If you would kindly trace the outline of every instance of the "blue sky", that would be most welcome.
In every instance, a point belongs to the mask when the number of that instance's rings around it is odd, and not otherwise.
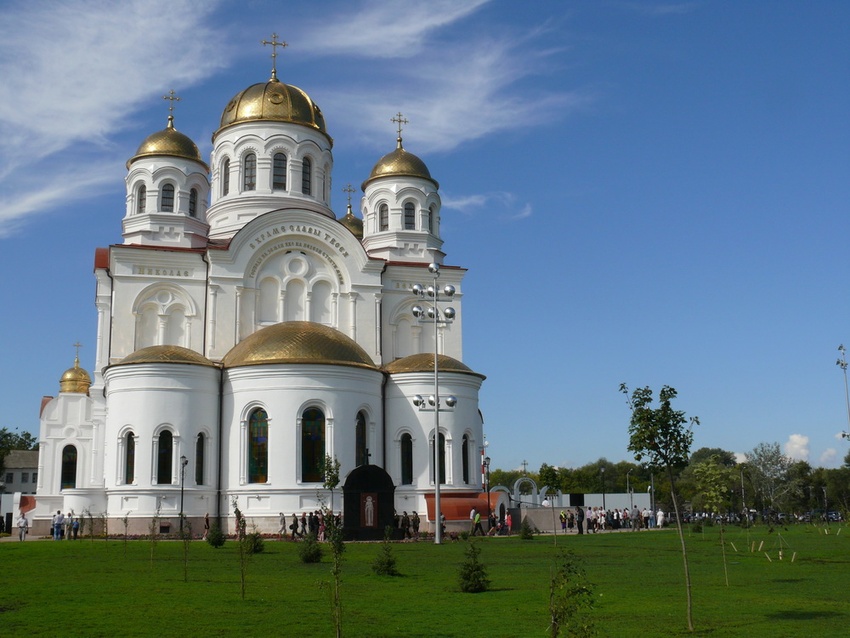
[[[465,362],[487,376],[480,402],[494,467],[579,466],[597,459],[628,460],[628,411],[618,385],[678,388],[678,407],[701,418],[693,447],[711,446],[743,454],[762,442],[779,442],[790,456],[835,468],[849,449],[836,435],[849,425],[837,345],[850,342],[847,233],[850,204],[850,2],[755,2],[434,0],[428,1],[92,1],[58,2],[0,1],[0,272],[2,276],[0,426],[37,432],[40,398],[54,394],[80,340],[82,365],[91,370],[96,326],[93,269],[94,248],[121,242],[125,164],[145,136],[165,126],[169,89],[181,96],[175,126],[195,140],[206,157],[224,105],[236,92],[269,76],[270,52],[258,43],[275,32],[290,45],[278,58],[280,80],[304,88],[321,107],[334,140],[334,210],[345,213],[344,185],[360,185],[378,158],[395,147],[394,113],[406,116],[405,147],[423,158],[441,186],[446,263],[468,267],[463,308]]]

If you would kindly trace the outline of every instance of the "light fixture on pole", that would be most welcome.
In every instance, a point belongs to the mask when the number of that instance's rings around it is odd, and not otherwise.
[[[181,481],[180,504],[180,533],[183,534],[184,524],[184,494],[185,472],[186,467],[188,463],[188,459],[185,455],[181,455],[180,459],[181,465],[181,472],[180,477]]]
[[[630,474],[634,468],[630,468],[627,473],[626,479],[627,481],[627,491],[630,497],[630,508],[629,513],[630,515],[633,508],[633,496],[632,491],[630,487]]]
[[[600,467],[600,471],[602,483],[602,487],[603,509],[603,517],[606,516],[607,508],[606,510],[605,489],[605,467]]]
[[[488,520],[488,526],[490,523],[491,512],[490,495],[490,464],[491,460],[488,455],[484,460],[486,483],[487,510]]]
[[[413,404],[421,411],[434,411],[434,483],[435,507],[434,512],[435,534],[435,544],[442,543],[442,524],[440,500],[441,458],[439,412],[452,410],[458,402],[455,396],[447,396],[445,400],[446,409],[442,407],[439,392],[439,324],[449,324],[455,317],[455,310],[449,306],[440,312],[438,305],[441,293],[449,300],[453,297],[456,291],[454,286],[446,284],[441,292],[438,286],[440,267],[438,263],[432,263],[427,267],[433,278],[433,284],[424,287],[420,284],[415,284],[412,289],[415,296],[431,300],[425,308],[416,304],[412,309],[413,315],[421,321],[434,324],[434,393],[425,399],[420,395],[413,396]]]

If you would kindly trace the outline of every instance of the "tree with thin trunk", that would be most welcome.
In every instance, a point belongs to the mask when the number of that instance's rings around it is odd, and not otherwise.
[[[628,448],[634,455],[636,460],[641,462],[652,471],[665,471],[671,485],[671,495],[682,552],[686,587],[688,630],[693,631],[691,587],[686,547],[679,508],[677,500],[675,479],[678,472],[687,465],[693,438],[692,426],[700,424],[698,417],[686,417],[684,412],[672,408],[671,402],[677,395],[677,390],[664,385],[659,393],[659,406],[654,408],[653,392],[649,387],[637,388],[630,394],[626,384],[620,384],[620,391],[626,395],[631,414],[629,430],[630,440]]]

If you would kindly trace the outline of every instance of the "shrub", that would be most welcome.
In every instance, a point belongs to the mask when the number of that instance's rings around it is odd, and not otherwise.
[[[554,566],[550,584],[550,599],[549,603],[550,621],[549,635],[553,638],[561,636],[587,637],[596,636],[597,632],[590,614],[594,604],[593,587],[588,581],[581,561],[571,552],[559,554]]]
[[[213,522],[210,527],[207,537],[207,542],[214,548],[219,548],[223,546],[225,542],[225,536],[218,524],[219,523]]]
[[[535,531],[529,522],[527,518],[522,520],[520,527],[520,538],[524,540],[533,540],[534,538]]]
[[[247,534],[243,542],[245,543],[245,549],[248,555],[263,553],[264,549],[264,540],[262,535],[258,532],[253,532],[248,534]]]
[[[396,566],[397,560],[393,553],[393,550],[390,541],[393,531],[391,526],[386,526],[385,530],[384,539],[381,545],[381,549],[372,565],[372,571],[378,575],[391,576],[396,576],[400,574]]]
[[[487,590],[490,582],[486,575],[486,569],[479,560],[480,549],[478,546],[478,542],[472,541],[466,547],[465,553],[466,557],[460,568],[459,575],[459,579],[461,591],[468,593],[479,593]]]
[[[314,534],[308,534],[302,542],[298,543],[298,551],[300,559],[304,563],[317,563],[321,561],[322,555],[322,548],[318,542]]]

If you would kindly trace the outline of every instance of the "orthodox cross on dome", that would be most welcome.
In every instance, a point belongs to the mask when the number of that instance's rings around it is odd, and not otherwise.
[[[397,140],[399,149],[402,145],[402,127],[410,122],[403,117],[403,113],[399,112],[389,121],[397,123],[398,135]]]
[[[78,342],[72,345],[75,347],[75,364],[78,365],[79,361],[79,350],[82,346],[83,345]]]
[[[347,194],[348,206],[348,210],[351,211],[351,197],[355,190],[349,182],[344,189],[341,190]]]
[[[273,49],[272,58],[272,71],[270,81],[278,81],[276,70],[276,60],[277,54],[276,50],[278,46],[285,48],[289,45],[286,42],[277,40],[277,34],[273,33],[271,41],[263,40],[261,42],[262,46],[271,45]]]
[[[168,128],[173,128],[173,117],[174,103],[182,99],[176,95],[174,90],[170,90],[168,95],[162,96],[164,100],[169,100],[169,109],[168,124]]]

